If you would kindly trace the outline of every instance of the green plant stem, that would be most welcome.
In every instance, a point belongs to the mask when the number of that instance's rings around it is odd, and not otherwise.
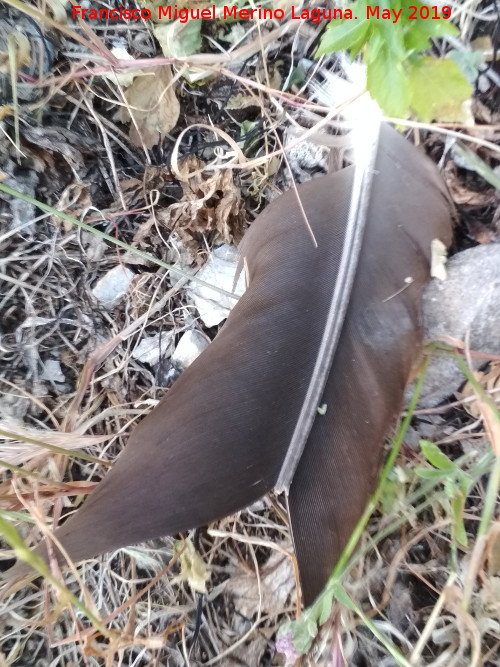
[[[500,489],[500,457],[496,457],[495,463],[490,475],[481,517],[476,537],[474,550],[470,562],[471,563],[479,561],[487,545],[487,534],[490,527],[492,519],[494,515]],[[462,603],[463,608],[467,611],[469,607],[476,578],[475,576],[467,576],[465,582]]]
[[[471,562],[478,562],[486,546],[486,537],[491,525],[492,520],[494,516],[500,489],[500,457],[496,456],[495,462],[489,478],[486,494],[476,538],[476,542],[471,560]],[[493,418],[500,422],[500,413],[496,405],[480,385],[472,372],[464,361],[460,355],[454,354],[458,364],[481,401],[483,401],[492,410]],[[468,576],[465,583],[462,604],[463,608],[467,610],[469,606],[473,591],[475,581],[475,577]]]
[[[343,588],[340,582],[337,581],[332,589],[334,597],[343,605],[352,611],[362,620],[364,624],[380,642],[401,667],[412,667],[410,663],[387,638],[384,634],[380,632],[374,623],[352,599]]]
[[[36,523],[34,518],[27,512],[12,511],[8,510],[0,509],[0,516],[4,517],[6,520],[10,520],[23,521],[32,524]]]
[[[190,281],[212,291],[235,300],[239,300],[239,296],[231,292],[229,292],[197,278],[196,276],[171,265],[152,255],[126,243],[79,220],[31,197],[0,182],[0,191],[26,202],[36,207],[45,212],[55,216],[94,235],[127,251],[172,273],[188,279]]]
[[[22,475],[24,477],[28,477],[28,476],[40,479],[39,474],[33,471],[29,471],[19,466],[10,463],[0,458],[0,468],[4,468],[9,471],[15,473]]]
[[[487,404],[491,409],[496,420],[500,422],[500,412],[496,404],[481,386],[461,356],[455,352],[454,355],[456,360],[462,371],[478,396],[480,400]]]
[[[394,444],[383,468],[379,483],[362,516],[358,522],[349,540],[340,557],[338,562],[323,591],[312,606],[304,612],[304,617],[310,617],[315,624],[324,617],[324,609],[331,606],[332,595],[339,602],[353,610],[385,647],[401,667],[409,667],[409,664],[396,648],[376,627],[373,623],[352,600],[343,588],[341,579],[347,570],[346,566],[354,552],[361,535],[367,524],[380,499],[385,483],[398,455],[417,403],[424,379],[429,359],[427,360],[420,375],[405,417],[394,440]]]
[[[398,431],[391,451],[383,468],[377,488],[369,502],[361,518],[358,522],[347,544],[342,553],[330,578],[329,583],[337,580],[345,568],[347,562],[353,553],[360,538],[368,522],[380,499],[385,483],[398,455],[408,427],[412,418],[424,380],[429,360],[427,359],[418,380],[416,387],[404,419]]]
[[[453,152],[468,162],[469,166],[478,174],[498,191],[500,191],[500,177],[474,152],[465,146],[457,142],[453,148]]]
[[[479,538],[486,535],[494,515],[500,488],[500,457],[497,457],[492,471],[489,480],[483,508],[477,534],[477,538]]]
[[[5,520],[0,512],[0,532],[3,536],[5,540],[13,550],[17,558],[22,561],[27,563],[59,590],[62,596],[67,601],[71,603],[85,615],[92,624],[95,627],[106,637],[110,637],[110,632],[94,614],[88,610],[80,600],[68,590],[52,575],[48,566],[42,558],[26,547],[20,535],[14,526],[11,525],[9,521]]]
[[[14,440],[18,440],[26,443],[36,445],[36,446],[54,453],[60,454],[94,463],[101,464],[107,466],[111,466],[112,462],[102,459],[77,451],[60,447],[43,442],[33,438],[27,437],[1,429],[0,430],[0,436]],[[71,433],[67,435],[70,437]],[[5,467],[11,467],[7,465]]]

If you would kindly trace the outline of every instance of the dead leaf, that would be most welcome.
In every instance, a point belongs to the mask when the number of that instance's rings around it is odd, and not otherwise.
[[[89,185],[80,181],[75,181],[67,186],[62,193],[55,207],[58,211],[65,211],[70,210],[73,216],[79,218],[88,211],[92,204]],[[52,223],[58,228],[62,228],[67,235],[74,230],[74,225],[68,221],[62,219],[57,216],[51,216]]]
[[[488,541],[486,549],[488,562],[488,574],[490,577],[498,575],[500,572],[500,523],[496,521],[490,529],[488,536]]]
[[[36,429],[8,421],[0,421],[0,430],[5,434],[1,436],[0,449],[0,459],[14,465],[21,465],[37,456],[46,455],[50,452],[41,445],[33,444],[28,440],[34,440],[54,446],[63,447],[68,450],[81,449],[101,443],[109,437],[104,435],[90,436],[74,433],[70,435],[66,433]],[[0,471],[4,469],[0,465]]]
[[[230,244],[239,241],[243,235],[245,218],[240,192],[234,183],[232,170],[220,170],[208,175],[203,172],[204,163],[196,157],[190,156],[179,167],[183,195],[180,201],[156,215],[167,228],[176,231],[186,247],[195,252],[200,246],[196,234],[206,234],[213,231],[218,231],[222,242]]]
[[[498,416],[498,409],[495,411],[490,404],[482,400],[478,400],[486,432],[492,448],[496,456],[500,457],[500,420]]]
[[[496,230],[488,226],[476,218],[471,216],[471,219],[465,221],[468,233],[478,244],[485,244],[500,241],[500,234],[499,236],[500,229]]]
[[[262,595],[261,612],[273,616],[281,613],[286,606],[295,587],[295,580],[292,562],[289,557],[280,551],[274,550],[265,564],[260,570],[261,589]],[[228,582],[224,592],[233,599],[236,610],[246,617],[251,618],[259,608],[260,600],[256,574],[244,572],[231,578]]]
[[[187,581],[192,588],[196,591],[205,594],[207,593],[206,586],[206,582],[209,578],[210,574],[201,556],[196,550],[193,543],[189,538],[183,541],[179,541],[174,544],[174,552],[178,553],[183,549],[180,558],[181,573],[174,579],[178,582],[183,581]]]
[[[79,173],[86,173],[87,156],[91,154],[95,156],[96,149],[93,139],[63,127],[40,127],[32,126],[25,124],[22,129],[23,151],[27,151],[25,141],[32,157],[50,168],[55,168],[54,156],[61,156],[71,169]]]
[[[28,66],[31,62],[30,51],[31,49],[29,41],[25,35],[15,31],[8,36],[12,44],[12,48],[15,58],[14,69],[17,73],[22,66]],[[10,63],[11,58],[8,50],[4,51],[0,51],[0,73],[10,74],[11,62]]]
[[[131,142],[137,146],[153,147],[159,140],[161,135],[166,134],[175,127],[180,113],[180,107],[174,90],[171,66],[163,66],[151,70],[146,74],[136,77],[132,84],[125,92],[125,97],[129,106],[120,108],[118,115],[120,121],[126,123],[131,122],[129,134]]]
[[[482,417],[489,441],[496,456],[500,456],[500,420],[497,415],[500,408],[500,362],[495,362],[490,365],[489,371],[485,372],[478,371],[474,373],[476,379],[480,385],[489,395],[491,399],[497,407],[497,411],[486,401],[480,398],[476,393],[470,382],[466,383],[461,393],[464,398],[475,395],[477,396],[475,401],[465,404],[466,410],[476,419]]]
[[[485,391],[489,393],[493,401],[500,407],[500,362],[492,362],[486,371],[476,371],[474,375],[478,383]],[[481,415],[478,400],[465,403],[464,406],[467,412],[476,419],[479,419]],[[470,382],[466,382],[460,393],[462,399],[476,396],[476,392]]]
[[[53,481],[45,481],[42,485],[35,487],[32,486],[29,491],[21,490],[14,488],[10,480],[0,485],[0,508],[6,511],[19,511],[24,509],[23,501],[36,502],[43,500],[54,500],[58,498],[83,497],[91,493],[97,486],[99,482],[74,481],[66,483]],[[80,504],[73,500],[74,505]]]
[[[497,201],[497,191],[493,188],[488,188],[478,192],[468,189],[465,185],[461,183],[457,173],[456,166],[450,161],[446,166],[444,172],[444,176],[448,189],[453,200],[456,204],[471,207],[482,207],[493,204]]]
[[[265,637],[262,632],[259,633],[253,633],[249,640],[231,652],[224,660],[225,667],[259,667],[263,664],[269,664],[263,661],[264,655],[269,645],[273,643]]]
[[[431,243],[431,277],[441,280],[441,281],[446,279],[447,247],[438,239],[433,239]]]

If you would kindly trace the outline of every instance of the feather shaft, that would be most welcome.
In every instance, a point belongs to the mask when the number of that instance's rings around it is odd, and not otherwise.
[[[329,373],[344,321],[359,260],[368,213],[380,132],[380,114],[375,109],[372,118],[374,122],[369,122],[355,130],[356,136],[355,152],[357,156],[352,187],[351,201],[342,251],[336,280],[315,364],[301,410],[275,489],[279,493],[287,493],[298,465],[315,419],[321,396]]]

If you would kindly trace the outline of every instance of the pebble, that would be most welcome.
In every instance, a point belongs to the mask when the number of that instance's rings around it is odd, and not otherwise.
[[[171,360],[174,366],[180,371],[181,371],[188,367],[203,351],[209,344],[210,340],[198,330],[191,330],[186,332],[182,335],[172,356]]]
[[[172,335],[168,333],[158,333],[154,335],[143,338],[140,342],[134,349],[132,353],[133,358],[141,362],[154,366],[159,363],[160,359],[166,357],[170,357],[174,348],[174,344]]]
[[[107,272],[96,284],[92,291],[94,296],[105,309],[112,309],[118,305],[127,292],[131,281],[135,274],[129,269],[119,265]]]
[[[233,299],[196,283],[191,281],[187,290],[189,299],[195,306],[204,325],[209,328],[218,325],[227,318],[232,307],[237,303],[237,299]],[[238,253],[235,247],[225,244],[215,249],[205,264],[196,275],[196,277],[227,292],[233,292],[233,284],[238,263]],[[235,294],[241,296],[245,290],[245,282],[244,273],[242,270],[235,288]]]

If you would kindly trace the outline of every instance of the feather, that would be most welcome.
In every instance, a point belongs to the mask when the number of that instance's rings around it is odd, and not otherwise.
[[[366,223],[361,243],[352,247],[354,271],[342,273],[355,172],[352,167],[305,183],[297,189],[317,245],[313,244],[294,192],[287,192],[269,205],[253,223],[242,245],[249,276],[249,287],[208,349],[185,371],[154,410],[132,432],[128,444],[109,473],[72,517],[54,532],[71,559],[77,561],[127,545],[200,526],[244,508],[278,485],[285,490],[305,603],[309,605],[322,589],[374,488],[386,436],[401,409],[404,386],[421,347],[420,302],[422,289],[429,278],[432,240],[438,238],[448,246],[452,231],[452,205],[433,163],[389,126],[381,127],[370,183],[360,190],[364,197],[361,217]],[[332,297],[351,275],[352,281],[341,300],[346,314],[334,320],[340,323],[332,349],[320,354],[331,311]],[[6,574],[9,580],[25,575],[28,568],[20,563]],[[290,452],[298,424],[305,418],[305,425]],[[318,363],[323,366],[323,378],[314,373]],[[318,404],[326,404],[326,414],[317,414]],[[46,558],[45,544],[35,550]],[[283,469],[288,456],[292,462]]]

